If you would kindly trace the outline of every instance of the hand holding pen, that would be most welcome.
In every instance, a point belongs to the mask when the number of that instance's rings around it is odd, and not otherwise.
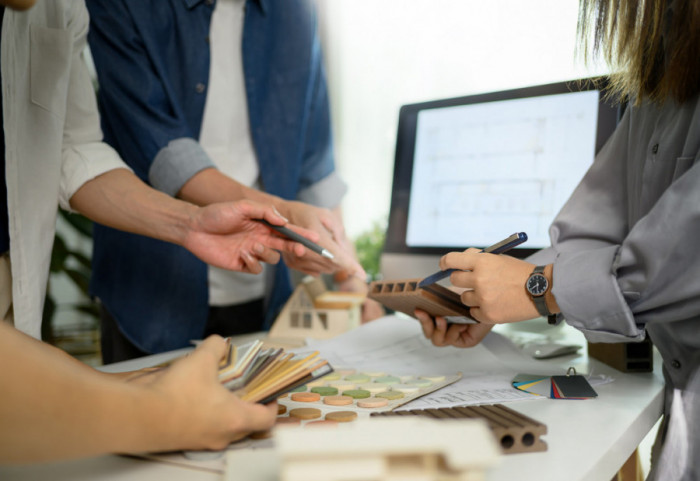
[[[499,254],[504,253],[513,248],[525,242],[528,238],[526,233],[521,232],[519,233],[515,233],[499,242],[483,249],[478,252],[487,253]],[[459,269],[453,268],[447,268],[431,275],[419,282],[418,287],[421,288],[435,283],[449,276]]]

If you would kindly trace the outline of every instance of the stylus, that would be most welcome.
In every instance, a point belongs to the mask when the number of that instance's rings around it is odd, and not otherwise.
[[[326,249],[300,235],[286,227],[274,225],[263,219],[258,219],[258,221],[271,228],[286,237],[305,246],[307,248],[320,255],[329,259],[334,259],[334,255]]]
[[[485,253],[500,254],[505,252],[525,242],[528,238],[526,233],[522,232],[518,233],[515,233],[507,238],[480,251]],[[419,282],[418,287],[421,288],[435,283],[449,276],[453,272],[454,272],[460,269],[445,269],[437,272],[427,277]]]

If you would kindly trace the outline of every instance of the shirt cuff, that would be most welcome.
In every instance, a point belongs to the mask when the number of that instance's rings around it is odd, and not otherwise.
[[[619,246],[609,246],[602,248],[584,251],[559,253],[554,264],[553,279],[553,293],[567,323],[583,332],[590,342],[621,342],[642,341],[645,335],[644,328],[637,325],[633,315],[619,288],[614,268]]]
[[[150,184],[155,188],[173,197],[180,191],[184,184],[200,171],[209,168],[215,168],[214,164],[198,142],[191,138],[179,138],[169,142],[167,146],[161,149],[155,157],[148,174]]]
[[[111,170],[121,168],[130,171],[132,170],[124,163],[115,150],[105,143],[101,142],[92,142],[64,149],[62,153],[61,176],[59,195],[59,204],[61,208],[69,212],[76,212],[70,206],[70,199],[85,183]]]
[[[348,189],[346,184],[334,170],[327,176],[315,183],[299,192],[296,200],[323,208],[332,209],[340,205],[341,201]]]

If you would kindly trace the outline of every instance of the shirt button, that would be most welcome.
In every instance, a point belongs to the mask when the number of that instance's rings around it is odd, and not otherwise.
[[[659,148],[659,144],[657,143],[652,146],[652,150],[651,148],[653,154],[657,154]]]
[[[214,0],[205,0],[205,4],[208,5],[212,5],[214,4]]]
[[[674,369],[679,369],[681,368],[681,364],[680,361],[676,360],[673,360],[671,364]]]
[[[196,92],[198,93],[202,93],[205,91],[206,87],[203,83],[197,83],[195,87]]]
[[[210,36],[206,36],[205,39],[206,43],[209,44],[210,44]]]

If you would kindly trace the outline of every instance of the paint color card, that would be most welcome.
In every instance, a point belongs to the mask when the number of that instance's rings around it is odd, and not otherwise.
[[[588,399],[597,397],[597,394],[584,377],[580,375],[573,375],[569,376],[552,376],[552,386],[556,389],[560,399]]]

